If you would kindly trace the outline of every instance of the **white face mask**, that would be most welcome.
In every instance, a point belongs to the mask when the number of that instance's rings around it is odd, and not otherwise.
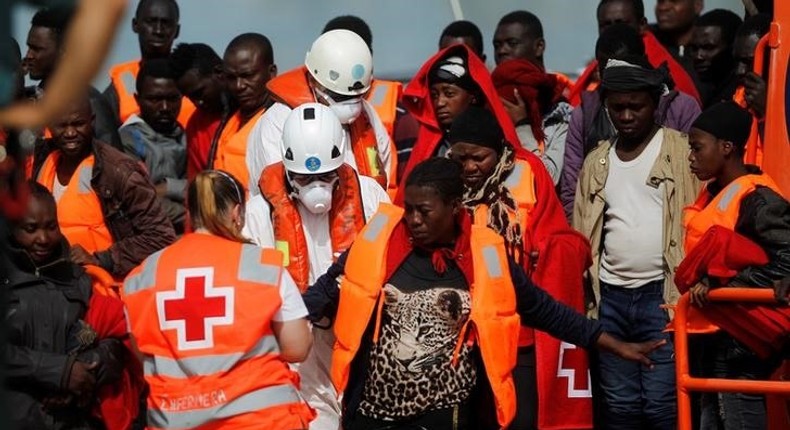
[[[349,124],[355,121],[360,116],[362,109],[362,102],[360,98],[356,98],[337,103],[329,104],[330,109],[334,112],[342,124]]]
[[[294,187],[297,191],[296,197],[311,213],[319,215],[329,212],[332,206],[332,200],[335,181],[331,182],[320,181],[316,180],[305,186],[301,186],[294,183]]]
[[[342,101],[343,102],[336,102],[330,95],[315,87],[314,91],[317,99],[322,99],[338,118],[342,124],[350,124],[359,117],[362,111],[362,98],[358,97]]]

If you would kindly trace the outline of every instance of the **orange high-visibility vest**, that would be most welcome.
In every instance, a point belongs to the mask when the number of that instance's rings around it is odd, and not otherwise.
[[[529,221],[529,215],[537,201],[535,189],[535,177],[531,167],[526,160],[516,159],[515,165],[513,170],[505,180],[505,184],[510,191],[518,206],[518,211],[516,215],[516,220],[522,228],[523,234],[527,234],[526,227]],[[474,208],[473,215],[473,221],[475,225],[486,226],[488,218],[488,206],[483,204]],[[519,339],[519,347],[529,346],[534,343],[534,330],[529,327],[522,327]]]
[[[303,293],[309,285],[310,262],[300,214],[295,203],[289,194],[285,178],[284,163],[280,162],[264,168],[259,183],[261,193],[271,207],[271,216],[276,248],[284,254],[284,264],[299,288]],[[357,173],[348,164],[344,164],[338,169],[339,183],[333,194],[332,206],[329,215],[330,234],[334,257],[338,256],[347,250],[365,223],[365,217]]]
[[[260,117],[262,116],[266,109],[262,108],[259,112],[252,116],[246,123],[242,125],[241,113],[237,112],[230,117],[221,132],[213,162],[213,168],[226,171],[230,173],[239,180],[244,187],[245,192],[249,192],[249,187],[250,175],[246,164],[247,143],[249,135]]]
[[[98,196],[94,191],[91,184],[94,162],[94,155],[89,155],[79,165],[72,176],[63,195],[57,202],[57,211],[58,223],[63,234],[71,245],[80,245],[89,253],[107,250],[113,243],[113,239],[109,230],[105,223],[102,207]],[[36,179],[52,193],[54,189],[54,184],[57,179],[56,169],[61,155],[59,151],[54,151],[45,160]]]
[[[298,429],[306,428],[314,414],[298,395],[295,375],[281,358],[278,343],[272,330],[272,320],[282,303],[279,288],[282,271],[282,255],[277,251],[232,241],[209,234],[188,234],[172,245],[152,255],[130,273],[124,283],[123,294],[130,329],[142,357],[145,379],[149,386],[148,405],[148,429],[155,429]]]
[[[740,177],[730,183],[713,198],[705,186],[695,202],[690,206],[684,208],[683,221],[685,229],[685,252],[689,253],[697,244],[702,237],[712,226],[717,225],[734,231],[737,221],[742,199],[755,190],[759,186],[765,186],[780,194],[779,188],[769,176],[764,174],[748,174]]]
[[[140,60],[135,60],[113,66],[109,71],[111,82],[117,94],[119,106],[119,118],[122,125],[131,115],[139,113],[139,107],[134,97],[136,90],[136,81],[140,68]],[[180,125],[185,128],[191,115],[197,110],[194,104],[186,97],[182,97],[181,109],[177,119]]]
[[[515,388],[512,377],[512,371],[516,363],[518,333],[520,326],[520,318],[516,312],[515,291],[511,280],[502,237],[487,227],[472,226],[471,247],[474,272],[473,282],[470,286],[471,308],[468,327],[473,327],[475,331],[473,336],[479,347],[486,374],[494,396],[498,422],[504,428],[513,420],[516,410]],[[375,310],[381,311],[384,299],[382,288],[386,281],[386,258],[389,239],[396,226],[401,220],[404,210],[391,204],[381,204],[379,210],[359,234],[349,251],[340,290],[340,302],[334,326],[336,341],[332,362],[331,374],[333,382],[338,392],[343,392],[348,382],[351,364],[356,355]],[[376,318],[374,333],[378,333],[380,318]]]
[[[375,132],[366,115],[362,115],[349,125],[350,144],[357,166],[357,170],[361,175],[373,178],[387,191],[389,183],[395,188],[397,165],[395,164],[388,178],[378,151],[378,142]],[[267,87],[275,98],[293,109],[304,103],[316,102],[315,98],[307,80],[307,69],[303,66],[278,75],[267,82]],[[392,92],[393,86],[381,86],[387,90],[382,97],[381,106],[385,114],[393,96]],[[396,149],[390,138],[391,151],[393,162],[396,163]],[[367,96],[379,98],[377,94],[372,95]],[[394,125],[394,116],[391,121]]]

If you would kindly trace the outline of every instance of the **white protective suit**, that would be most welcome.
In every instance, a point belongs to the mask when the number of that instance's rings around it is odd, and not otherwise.
[[[313,328],[314,340],[312,348],[306,360],[294,368],[300,373],[302,395],[317,412],[317,418],[310,423],[310,430],[339,430],[341,407],[339,397],[331,381],[330,374],[331,359],[335,340],[333,331]],[[313,284],[317,278],[324,274],[334,261],[330,234],[329,213],[319,215],[313,214],[301,204],[297,204],[307,245],[310,264],[309,283]],[[259,194],[251,198],[246,204],[246,221],[242,234],[260,246],[274,248],[275,243],[269,203]],[[360,188],[366,222],[375,214],[381,202],[389,203],[390,199],[384,190],[375,180],[359,175]]]

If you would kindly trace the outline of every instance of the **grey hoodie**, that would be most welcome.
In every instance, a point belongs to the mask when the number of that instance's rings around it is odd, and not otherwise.
[[[119,132],[124,151],[134,157],[144,162],[151,182],[157,184],[164,182],[168,185],[166,198],[183,203],[187,184],[186,175],[186,138],[182,127],[178,124],[171,134],[162,134],[155,131],[141,118],[136,114],[129,117],[125,123],[120,127]]]

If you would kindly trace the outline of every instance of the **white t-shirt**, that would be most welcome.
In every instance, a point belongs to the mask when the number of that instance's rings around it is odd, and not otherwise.
[[[308,250],[308,259],[310,263],[309,284],[314,283],[318,277],[324,274],[334,261],[329,224],[329,214],[315,215],[301,205],[297,203],[297,207],[299,211]],[[261,194],[251,198],[246,205],[246,219],[242,234],[259,246],[271,248],[276,247],[269,204],[265,200]],[[361,194],[366,221],[375,214],[380,203],[390,201],[386,192],[376,181],[371,178],[359,176]]]
[[[283,270],[280,282],[280,287],[279,291],[282,302],[281,306],[277,312],[273,316],[273,321],[282,322],[286,322],[295,320],[306,317],[308,313],[307,309],[303,301],[299,290],[293,279],[290,275],[287,270]]]
[[[283,103],[276,103],[269,108],[265,112],[254,126],[248,137],[246,156],[247,167],[250,175],[250,196],[260,195],[260,190],[257,185],[262,171],[266,167],[282,160],[281,151],[283,127],[292,109]],[[377,143],[378,154],[386,172],[388,178],[392,178],[391,163],[394,146],[386,129],[374,109],[367,101],[363,100],[363,114],[366,114],[375,132]],[[348,130],[345,126],[346,139],[345,162],[356,170],[357,166],[353,151],[350,144],[350,136]]]
[[[603,230],[603,249],[600,271],[600,280],[605,283],[627,288],[636,288],[664,277],[663,260],[663,204],[664,186],[663,182],[653,186],[649,176],[660,152],[663,140],[663,130],[660,129],[637,158],[628,162],[620,160],[613,145],[608,153],[609,166],[608,175],[604,190],[606,201]]]
[[[66,191],[68,187],[68,184],[65,185],[61,183],[56,174],[53,183],[53,190],[52,192],[56,202],[58,202]]]

